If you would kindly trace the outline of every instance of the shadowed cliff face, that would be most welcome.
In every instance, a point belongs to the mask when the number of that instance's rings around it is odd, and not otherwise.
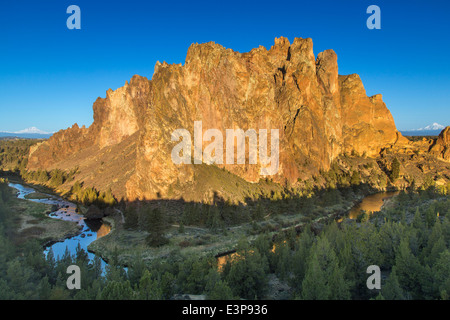
[[[105,99],[98,99],[94,104],[94,123],[87,129],[76,126],[59,132],[47,141],[30,151],[29,169],[64,167],[66,159],[86,148],[94,146],[99,151],[118,144],[136,133],[137,137],[134,171],[126,184],[126,194],[129,199],[148,199],[167,194],[170,184],[187,184],[194,179],[195,165],[175,165],[171,159],[171,150],[179,141],[171,142],[171,135],[174,130],[182,128],[187,129],[193,138],[194,121],[202,121],[202,133],[209,129],[218,129],[225,135],[226,129],[279,130],[279,169],[276,175],[270,177],[275,181],[295,183],[299,178],[304,179],[321,170],[329,169],[331,162],[341,153],[354,151],[371,156],[377,155],[382,148],[406,142],[396,129],[392,116],[379,95],[368,97],[358,75],[338,76],[337,56],[333,50],[324,51],[314,58],[312,39],[296,38],[292,44],[285,38],[278,38],[270,50],[260,47],[246,53],[239,53],[214,43],[194,44],[189,48],[184,66],[157,63],[152,81],[135,75],[129,83],[115,91],[109,90]],[[261,163],[249,164],[248,142],[245,165],[229,164],[219,165],[248,181],[257,182],[260,178]],[[203,140],[203,149],[211,143]],[[225,138],[223,144],[226,153]]]

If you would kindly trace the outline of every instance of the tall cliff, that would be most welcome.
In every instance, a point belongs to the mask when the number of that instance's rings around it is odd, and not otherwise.
[[[115,91],[109,90],[105,99],[98,99],[94,104],[94,123],[88,128],[80,128],[76,125],[60,132],[30,151],[29,170],[60,167],[64,169],[76,164],[84,150],[90,149],[90,162],[85,166],[93,169],[98,161],[94,155],[121,145],[117,152],[132,144],[134,150],[121,158],[114,157],[116,162],[127,164],[127,181],[120,179],[115,185],[116,190],[121,190],[130,199],[150,199],[167,194],[171,184],[189,184],[195,177],[195,165],[187,164],[175,165],[171,159],[171,151],[178,142],[171,140],[172,131],[185,127],[194,137],[194,121],[202,121],[202,134],[209,129],[217,129],[225,135],[226,129],[268,129],[279,129],[279,168],[277,174],[271,177],[274,181],[282,183],[295,183],[299,178],[304,179],[321,170],[327,170],[334,159],[341,154],[355,152],[375,157],[384,148],[405,142],[405,138],[398,132],[391,114],[382,100],[381,95],[367,96],[360,77],[356,74],[344,76],[338,74],[337,56],[333,50],[327,50],[314,56],[312,39],[295,38],[292,44],[285,38],[278,38],[269,50],[263,47],[256,48],[246,53],[239,53],[215,43],[194,44],[190,46],[184,65],[170,65],[157,62],[152,80],[135,75],[129,83]],[[247,151],[245,164],[224,164],[219,166],[248,181],[257,182],[260,178],[261,163],[249,164],[249,155]],[[124,175],[123,170],[118,170],[107,179],[113,181]],[[203,149],[211,142],[203,142]],[[225,154],[226,146],[224,138],[223,145]]]

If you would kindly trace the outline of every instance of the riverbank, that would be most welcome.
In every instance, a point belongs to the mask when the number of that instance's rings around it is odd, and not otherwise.
[[[44,249],[45,254],[51,249],[55,257],[62,257],[68,249],[70,254],[75,256],[80,248],[87,252],[90,260],[94,259],[95,255],[88,252],[87,248],[90,243],[108,234],[110,230],[109,225],[105,224],[98,220],[94,221],[88,220],[78,213],[78,206],[62,198],[53,195],[38,193],[32,188],[16,183],[9,182],[9,187],[12,193],[11,199],[10,203],[14,203],[16,207],[10,208],[15,212],[22,212],[17,221],[16,243],[22,243],[33,238],[37,239]],[[103,270],[107,263],[103,260],[101,264]]]
[[[14,174],[10,175],[4,176],[4,178],[7,178],[10,183],[20,184],[20,185],[31,188],[35,190],[35,193],[45,194],[53,196],[61,197],[62,195],[58,193],[54,190],[46,186],[38,184],[32,184],[25,181],[18,175],[17,174]]]
[[[68,221],[58,220],[50,218],[49,215],[53,209],[51,204],[40,203],[24,199],[17,198],[18,193],[17,189],[10,187],[10,189],[12,196],[6,204],[7,207],[15,213],[15,221],[16,231],[14,235],[14,240],[16,244],[24,243],[29,240],[34,239],[36,240],[44,247],[54,242],[62,241],[67,238],[75,236],[80,232],[80,228],[75,224]]]

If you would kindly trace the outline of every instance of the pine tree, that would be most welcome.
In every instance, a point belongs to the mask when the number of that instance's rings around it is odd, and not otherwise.
[[[113,190],[109,189],[107,191],[102,194],[101,201],[104,205],[105,206],[112,206],[116,204],[117,202],[112,193],[112,191]]]
[[[268,283],[267,274],[269,270],[268,265],[267,258],[263,256],[256,249],[253,251],[239,251],[240,258],[232,262],[230,269],[225,279],[225,280],[233,291],[233,295],[247,299],[263,298],[268,287]]]
[[[390,180],[393,182],[394,182],[399,178],[400,174],[400,163],[398,159],[396,158],[395,157],[392,163],[392,167],[391,172],[389,176]]]
[[[102,260],[100,256],[96,255],[95,256],[92,263],[91,270],[91,274],[92,278],[91,281],[93,281],[96,279],[100,279],[102,275],[103,271],[102,264]]]
[[[442,225],[439,218],[435,218],[435,222],[432,228],[432,230],[425,247],[422,251],[422,261],[428,262],[429,266],[437,258],[437,254],[441,252],[445,249],[445,245],[444,236],[443,232]],[[434,248],[434,257],[430,257],[433,250]]]
[[[42,278],[39,284],[39,299],[42,300],[47,300],[50,298],[51,294],[51,286],[49,282],[49,278],[46,276],[43,278]]]
[[[158,283],[152,279],[152,277],[149,271],[145,270],[141,278],[139,283],[138,298],[144,300],[158,300],[162,298],[162,295],[161,288],[159,288]]]
[[[309,260],[308,268],[301,286],[301,295],[302,299],[307,300],[326,300],[330,299],[331,293],[331,288],[327,284],[327,276],[321,266],[319,260],[318,255],[314,252]]]
[[[71,190],[72,195],[74,195],[77,200],[81,200],[82,196],[82,186],[80,182],[78,181],[76,181],[72,187]]]
[[[112,281],[108,282],[106,286],[102,291],[100,297],[101,300],[129,300],[134,298],[134,293],[131,286],[129,281],[125,281]]]
[[[207,299],[212,300],[231,300],[235,299],[232,292],[231,288],[229,286],[225,281],[220,280],[214,284],[213,288],[209,291],[207,295]]]
[[[162,295],[162,299],[166,299],[165,300],[169,299],[173,296],[175,288],[176,280],[175,276],[171,273],[167,271],[162,275],[160,282],[160,286]]]
[[[384,286],[382,286],[382,291],[383,297],[387,300],[403,300],[405,299],[403,291],[399,283],[398,278],[396,274],[395,267],[394,267],[389,276]]]
[[[314,237],[310,229],[310,225],[306,225],[298,241],[298,249],[294,253],[292,258],[293,260],[292,264],[293,268],[292,272],[294,276],[292,279],[291,284],[296,291],[300,292],[302,285],[303,280],[305,276],[307,267],[307,262],[310,255],[310,251],[314,241]]]
[[[158,207],[154,209],[148,209],[144,212],[147,217],[147,230],[149,234],[146,240],[149,245],[156,247],[161,246],[167,243],[168,241],[164,234],[167,228],[167,223],[165,218],[162,212]]]
[[[340,266],[336,255],[327,238],[322,236],[318,240],[311,249],[312,255],[310,260],[308,266],[302,286],[302,297],[309,300],[312,299],[333,299],[337,300],[350,298],[349,285],[344,278],[343,274],[343,270]]]
[[[289,271],[291,268],[291,251],[288,244],[286,243],[281,243],[275,252],[275,255],[279,257],[278,258],[276,267],[275,271],[278,277],[283,280],[286,280],[288,276]]]
[[[109,282],[115,282],[113,281],[119,282],[123,281],[125,279],[126,275],[125,271],[122,266],[119,265],[119,256],[117,247],[114,247],[113,253],[112,254],[111,259],[107,265],[106,266],[106,280]]]
[[[427,259],[426,260],[429,266],[433,266],[435,263],[439,258],[442,252],[443,253],[447,248],[443,236],[440,236],[439,238],[434,244]]]
[[[410,293],[414,299],[420,298],[420,294],[421,288],[420,289],[421,278],[423,274],[423,269],[418,260],[412,253],[409,246],[409,239],[406,237],[401,240],[401,241],[398,249],[396,253],[395,264],[396,275],[398,276],[398,280],[401,287],[404,291],[406,296]]]
[[[44,170],[40,171],[39,173],[37,181],[41,183],[45,183],[47,182],[49,178],[48,177],[48,173]]]
[[[132,285],[137,285],[143,276],[145,271],[147,270],[143,259],[142,258],[141,252],[139,251],[135,257],[134,257],[132,265],[133,266],[128,269],[128,277]]]
[[[434,280],[434,284],[436,292],[438,292],[440,296],[438,297],[441,299],[450,299],[450,279],[449,275],[450,273],[450,252],[448,249],[441,253],[439,258],[433,266],[432,269],[432,273]]]
[[[51,246],[46,256],[47,268],[47,273],[49,277],[49,280],[50,284],[54,285],[56,282],[56,263],[52,247]]]

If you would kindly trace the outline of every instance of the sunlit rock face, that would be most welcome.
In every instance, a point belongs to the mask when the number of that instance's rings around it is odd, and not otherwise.
[[[392,116],[382,99],[381,93],[368,98],[360,78],[356,73],[348,76],[339,76],[341,100],[343,131],[343,151],[349,153],[354,151],[361,155],[365,153],[368,156],[376,156],[382,148],[398,143],[403,144],[409,142],[397,130]]]
[[[379,94],[369,98],[358,75],[339,76],[338,72],[337,55],[333,50],[327,50],[314,56],[312,39],[295,38],[292,44],[284,37],[275,39],[274,45],[268,50],[261,46],[246,53],[239,53],[215,43],[194,44],[189,47],[184,65],[171,65],[157,62],[152,80],[135,75],[125,86],[114,91],[108,90],[106,98],[97,100],[94,104],[94,123],[88,128],[73,127],[59,132],[47,141],[30,151],[29,169],[35,169],[61,165],[66,158],[86,148],[94,146],[99,150],[122,143],[133,134],[137,135],[134,169],[124,187],[128,199],[151,199],[167,194],[170,185],[188,183],[194,179],[194,167],[188,164],[178,165],[171,161],[171,150],[179,142],[171,140],[172,131],[181,128],[187,129],[194,137],[194,121],[202,121],[202,133],[209,129],[217,129],[225,135],[226,129],[254,129],[257,133],[261,129],[279,129],[279,170],[270,178],[279,183],[295,183],[299,178],[304,179],[329,168],[334,158],[347,151],[374,157],[384,148],[406,141],[397,130],[392,116]],[[219,165],[248,181],[257,182],[261,177],[261,163],[249,164],[249,154],[247,148],[245,164],[223,164]],[[203,150],[211,142],[203,141]],[[223,149],[226,153],[226,144],[224,139]],[[124,173],[117,169],[118,177]]]
[[[88,128],[80,127],[76,124],[65,130],[61,130],[53,135],[49,140],[35,146],[30,151],[28,169],[33,170],[47,168],[51,168],[56,164],[81,151],[88,148],[95,148],[100,149],[118,144],[138,131],[144,120],[143,115],[150,99],[150,83],[147,78],[141,77],[136,75],[131,79],[130,83],[114,91],[110,89],[106,92],[106,98],[99,98],[95,101],[93,106],[94,116],[94,123]]]
[[[442,130],[436,141],[430,150],[431,153],[447,161],[450,161],[450,126]]]

